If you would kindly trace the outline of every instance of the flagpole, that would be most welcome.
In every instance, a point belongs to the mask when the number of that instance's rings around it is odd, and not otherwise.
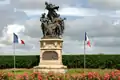
[[[15,62],[15,43],[13,43],[13,48],[14,60],[14,75],[15,73],[15,66],[16,68],[15,64],[16,60]]]
[[[85,38],[84,41],[84,72],[85,74],[86,62],[86,49],[85,42]],[[85,31],[85,35],[86,37],[86,33]]]

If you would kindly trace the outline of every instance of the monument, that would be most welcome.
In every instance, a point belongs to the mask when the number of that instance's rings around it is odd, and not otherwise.
[[[65,72],[67,68],[67,66],[64,66],[62,62],[62,52],[63,42],[62,35],[64,32],[64,23],[65,17],[63,20],[60,16],[60,14],[57,14],[56,11],[57,10],[59,9],[59,6],[54,5],[50,3],[45,2],[46,8],[44,8],[48,10],[48,13],[47,14],[43,13],[40,19],[41,23],[41,28],[43,35],[43,36],[40,41],[40,61],[39,65],[34,67],[34,71],[37,72],[35,71],[42,72],[47,72],[51,71],[56,72],[65,73]]]

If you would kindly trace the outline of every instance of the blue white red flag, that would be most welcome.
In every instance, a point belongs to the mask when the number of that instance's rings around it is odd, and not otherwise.
[[[91,44],[86,32],[85,33],[85,41],[90,48],[91,46]]]
[[[13,34],[13,43],[25,44],[25,42],[18,37],[19,36],[14,33]]]

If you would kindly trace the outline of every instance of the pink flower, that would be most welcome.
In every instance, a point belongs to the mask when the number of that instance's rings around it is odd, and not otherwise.
[[[12,77],[13,75],[13,74],[9,72],[7,73],[8,77]]]
[[[42,77],[39,73],[38,76],[38,80],[42,80]]]
[[[88,78],[91,79],[93,78],[93,73],[92,72],[88,72]]]
[[[118,76],[118,80],[120,80],[120,76]]]
[[[107,73],[106,75],[105,73],[104,80],[109,80],[110,79],[110,75]]]

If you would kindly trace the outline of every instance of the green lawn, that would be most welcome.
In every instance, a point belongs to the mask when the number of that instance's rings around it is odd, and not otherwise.
[[[115,70],[116,69],[69,69],[67,73],[73,74],[76,73],[84,73],[85,70],[85,73],[92,72],[96,72],[100,74],[101,75],[105,74],[103,73],[108,73]]]
[[[85,73],[92,72],[97,72],[102,75],[105,73],[106,73],[116,70],[114,69],[85,69]],[[15,73],[17,74],[21,74],[25,72],[30,73],[34,72],[33,71],[33,69],[15,69]],[[68,69],[67,73],[72,74],[83,73],[84,71],[84,69]],[[2,69],[4,70],[0,70],[1,73],[1,71],[8,72],[14,72],[14,69]]]

